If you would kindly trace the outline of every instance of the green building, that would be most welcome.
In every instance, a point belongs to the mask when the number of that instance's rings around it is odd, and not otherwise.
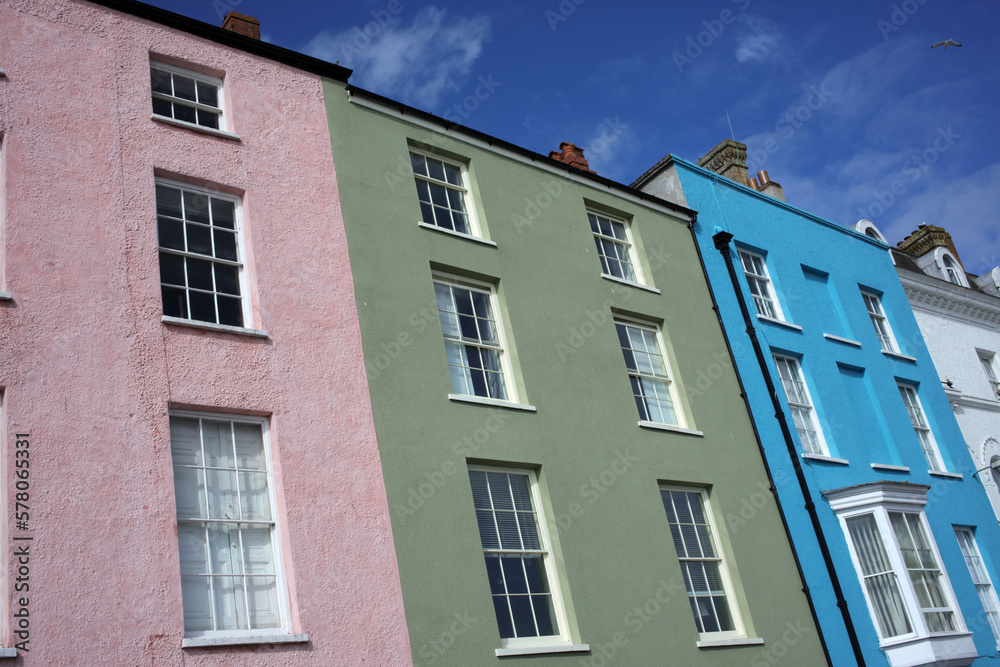
[[[513,659],[541,665],[822,665],[827,661],[716,314],[688,224],[695,212],[592,174],[581,150],[568,143],[548,158],[358,89],[328,80],[325,89],[338,188],[347,235],[371,397],[414,662],[419,665],[487,666]]]

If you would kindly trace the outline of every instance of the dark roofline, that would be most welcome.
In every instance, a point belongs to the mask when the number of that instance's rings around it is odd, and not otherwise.
[[[675,203],[668,201],[592,172],[585,171],[549,157],[460,124],[396,101],[356,86],[347,84],[347,93],[369,99],[397,110],[404,116],[411,116],[441,126],[446,130],[460,133],[488,144],[517,154],[526,158],[596,182],[610,189],[622,191],[641,200],[647,201],[672,210],[684,216],[692,218],[696,217],[696,211]]]
[[[252,38],[166,10],[133,0],[88,0],[89,2],[144,19],[255,55],[288,65],[301,70],[346,83],[352,72],[350,69],[278,46]]]

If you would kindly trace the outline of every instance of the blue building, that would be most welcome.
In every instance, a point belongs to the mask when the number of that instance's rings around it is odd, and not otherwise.
[[[695,164],[669,155],[636,181],[636,188],[698,210],[692,229],[736,363],[776,490],[814,602],[821,629],[835,665],[893,666],[990,664],[997,660],[1000,611],[995,588],[1000,545],[993,513],[973,475],[969,453],[884,243],[788,205],[777,183],[747,178],[745,145],[726,140]]]

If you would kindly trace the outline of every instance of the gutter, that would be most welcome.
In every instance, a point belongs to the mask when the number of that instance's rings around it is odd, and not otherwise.
[[[808,585],[806,581],[799,556],[789,528],[786,516],[776,489],[756,422],[735,356],[732,349],[711,282],[707,280],[708,273],[701,250],[694,231],[694,226],[697,221],[696,217],[688,224],[702,270],[705,275],[713,310],[716,314],[738,383],[741,396],[744,402],[768,481],[771,492],[779,514],[800,580],[803,586],[801,590],[805,594],[812,618],[820,640],[822,649],[828,665],[833,665],[829,651]]]
[[[197,36],[314,74],[346,83],[352,72],[350,69],[282,47],[249,37],[166,10],[133,0],[89,0],[89,2]]]
[[[772,378],[751,317],[747,307],[738,277],[734,267],[729,245],[734,236],[727,232],[720,232],[712,236],[715,246],[723,256],[740,308],[742,316],[762,374],[766,384],[792,465],[805,503],[804,507],[808,512],[835,594],[858,667],[866,667],[862,651],[839,579],[833,564],[832,557],[798,456],[797,451]],[[739,371],[734,359],[734,366],[739,379]],[[761,448],[763,457],[763,448],[758,435],[758,444]],[[748,397],[744,391],[744,400],[748,402]],[[753,424],[753,412],[750,418]],[[739,386],[743,387],[742,379]]]

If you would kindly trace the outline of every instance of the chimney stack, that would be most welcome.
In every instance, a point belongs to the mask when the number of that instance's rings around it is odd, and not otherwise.
[[[728,139],[722,141],[704,156],[698,160],[698,165],[717,173],[744,186],[750,186],[746,162],[747,148],[745,144]]]
[[[559,147],[561,151],[551,151],[548,156],[552,159],[591,173],[597,173],[590,169],[587,159],[584,156],[584,149],[577,147],[575,144],[567,142],[561,142]]]
[[[761,169],[757,175],[757,179],[750,179],[752,183],[759,179],[759,186],[755,187],[758,191],[771,197],[782,201],[786,201],[783,189],[779,183],[770,180],[767,171]]]
[[[929,225],[922,223],[917,227],[919,228],[896,245],[902,250],[919,257],[931,252],[938,247],[945,247],[957,261],[962,264],[961,260],[950,235],[943,227]]]
[[[222,28],[254,39],[260,40],[260,21],[254,18],[234,11],[230,11],[223,21]]]

